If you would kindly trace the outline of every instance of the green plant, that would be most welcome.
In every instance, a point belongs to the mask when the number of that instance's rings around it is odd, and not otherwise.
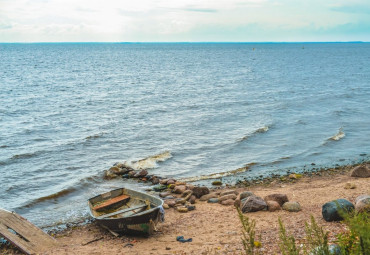
[[[349,230],[348,231],[337,236],[339,245],[344,255],[366,255],[370,254],[370,213],[366,212],[359,213],[351,212],[348,213],[344,212],[339,212],[344,219],[344,223],[348,226]]]
[[[256,221],[254,220],[250,220],[247,216],[243,215],[242,211],[237,206],[237,210],[240,221],[241,221],[243,230],[242,231],[242,241],[245,252],[245,254],[251,255],[255,255],[262,254],[261,250],[259,249],[261,246],[261,242],[257,241],[256,239],[256,235],[255,231]]]
[[[329,232],[323,230],[323,228],[316,223],[315,219],[311,214],[311,222],[310,226],[307,222],[305,222],[305,226],[306,238],[307,242],[305,246],[304,247],[304,252],[305,254],[316,255],[328,255],[330,254],[329,250],[328,237]]]
[[[280,250],[283,255],[298,255],[300,254],[300,250],[296,245],[294,236],[288,236],[286,230],[280,217],[279,217],[278,223],[279,221],[279,234],[280,240],[279,244]]]

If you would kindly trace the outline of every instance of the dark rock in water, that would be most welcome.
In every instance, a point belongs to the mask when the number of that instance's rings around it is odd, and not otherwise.
[[[213,180],[212,185],[217,186],[221,186],[222,185],[222,181],[216,180],[218,181],[214,181]]]
[[[278,202],[280,206],[283,206],[284,203],[289,201],[287,195],[285,194],[281,194],[277,193],[275,194],[271,194],[265,197],[264,200],[267,201],[274,201]]]
[[[136,178],[140,178],[145,177],[148,173],[148,171],[146,170],[142,170],[138,172],[137,172],[134,177]]]
[[[266,201],[268,211],[273,212],[279,210],[281,210],[281,207],[278,202],[269,200],[270,201]]]
[[[163,185],[159,185],[154,187],[153,186],[153,190],[157,192],[159,192],[163,190],[167,189],[167,186]]]
[[[338,221],[343,220],[343,217],[340,215],[341,211],[344,212],[348,212],[353,210],[354,209],[354,205],[352,203],[345,199],[338,199],[333,201],[325,203],[322,207],[322,212],[323,218],[327,221]]]
[[[352,170],[352,171],[350,175],[351,177],[355,177],[366,178],[370,177],[370,170],[367,165],[360,165],[356,167]]]
[[[370,213],[370,196],[368,195],[362,195],[356,199],[355,208],[356,212],[366,212]]]
[[[193,195],[197,197],[198,198],[203,197],[201,196],[205,195],[209,194],[209,189],[206,187],[194,187],[193,191]]]
[[[209,198],[207,202],[210,203],[218,203],[219,201],[219,199],[217,198],[210,198],[210,200]]]
[[[297,212],[301,211],[301,207],[299,203],[297,202],[285,202],[282,207],[282,209],[290,212]]]
[[[266,203],[262,198],[255,196],[250,196],[246,198],[241,201],[245,201],[241,204],[241,209],[243,213],[248,212],[253,212],[263,210],[267,208],[267,204]]]

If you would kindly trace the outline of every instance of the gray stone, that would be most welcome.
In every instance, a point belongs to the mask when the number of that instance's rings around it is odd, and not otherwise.
[[[273,212],[279,210],[281,210],[281,207],[278,202],[274,201],[266,201],[268,211]]]
[[[219,201],[219,199],[217,198],[211,198],[206,202],[211,203],[218,203]]]
[[[216,193],[209,193],[211,194],[203,195],[202,198],[201,196],[199,200],[202,201],[206,201],[210,199],[211,198],[217,198],[218,196],[218,194]]]
[[[274,201],[278,202],[280,206],[283,206],[283,204],[289,201],[287,195],[285,194],[281,194],[277,193],[275,194],[271,194],[265,197],[264,200],[267,201]]]
[[[356,204],[359,200],[363,200],[362,199],[370,197],[370,195],[364,194],[365,195],[361,195],[357,197],[356,197],[355,202]]]
[[[254,194],[250,191],[246,191],[242,192],[239,194],[240,198],[240,200],[244,200],[242,199],[246,198],[250,196],[254,196]]]
[[[361,196],[361,198],[360,199],[356,199],[357,203],[356,201],[355,208],[356,212],[369,212],[370,214],[370,196],[366,195],[365,196]]]
[[[229,194],[227,195],[221,196],[219,199],[220,202],[231,199],[232,201],[233,199],[233,204],[235,199],[236,199],[236,195],[234,194]]]
[[[198,198],[199,198],[205,195],[209,194],[209,190],[208,188],[203,186],[204,187],[194,187],[193,190],[193,195],[194,195]]]
[[[333,201],[325,203],[322,207],[322,212],[323,218],[327,221],[338,221],[343,220],[343,217],[339,214],[341,214],[341,211],[346,212],[351,211],[354,209],[354,205],[352,203],[345,199],[338,199]]]
[[[370,170],[367,165],[360,165],[356,167],[352,170],[352,171],[350,175],[351,177],[355,177],[366,178],[370,177]]]
[[[282,209],[290,212],[297,212],[301,211],[301,207],[299,203],[297,202],[293,202],[293,201],[291,202],[285,202],[282,207]]]
[[[266,203],[262,198],[255,196],[250,196],[242,200],[241,207],[243,213],[248,212],[253,212],[263,210],[267,208],[267,204]]]

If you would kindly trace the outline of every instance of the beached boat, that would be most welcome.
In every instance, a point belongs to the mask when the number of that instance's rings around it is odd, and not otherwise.
[[[163,201],[156,197],[140,192],[125,188],[120,188],[94,197],[89,199],[88,202],[91,216],[103,227],[114,233],[130,234],[135,235],[148,235],[152,234],[159,220],[163,221],[164,219]]]

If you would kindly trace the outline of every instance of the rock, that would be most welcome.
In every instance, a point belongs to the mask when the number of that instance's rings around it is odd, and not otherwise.
[[[185,190],[182,194],[181,196],[184,197],[188,196],[190,193],[189,199],[192,193],[192,191],[190,190]]]
[[[196,200],[196,197],[193,195],[192,195],[189,200],[189,201],[191,204],[195,204]]]
[[[167,185],[167,183],[169,179],[162,179],[158,182],[163,185]]]
[[[356,199],[356,201],[355,208],[356,212],[369,212],[370,214],[370,196],[368,195],[362,195],[360,199]]]
[[[188,208],[183,206],[179,207],[177,207],[177,211],[183,213],[184,213],[188,212]]]
[[[176,205],[176,201],[174,200],[168,200],[164,202],[170,207],[174,207]]]
[[[183,204],[184,205],[187,201],[185,199],[177,198],[179,199],[175,199],[177,205],[178,204]]]
[[[241,201],[245,201],[241,204],[241,209],[243,213],[248,212],[253,212],[262,210],[266,209],[267,205],[265,201],[261,198],[256,196],[250,196],[246,198]]]
[[[177,186],[174,184],[169,184],[168,187],[169,189],[173,189]]]
[[[165,191],[167,192],[161,192],[159,193],[159,197],[163,198],[168,196],[171,195],[171,192]]]
[[[112,179],[118,177],[118,175],[114,173],[109,171],[110,170],[105,170],[104,173],[104,178],[107,179]]]
[[[153,189],[154,191],[159,192],[164,190],[167,189],[167,186],[163,185],[156,185],[158,186],[154,186]]]
[[[352,170],[352,171],[350,175],[351,177],[355,177],[366,178],[370,177],[370,170],[367,165],[360,165],[356,167]]]
[[[137,174],[137,172],[133,170],[133,171],[128,172],[129,177],[132,178]]]
[[[212,198],[217,198],[218,196],[218,194],[216,193],[212,193],[205,195],[201,196],[199,200],[202,201],[206,201]]]
[[[142,170],[138,172],[133,176],[136,178],[140,178],[145,177],[148,173],[148,171],[146,170]]]
[[[228,190],[221,192],[220,195],[221,196],[230,195],[228,194],[233,194],[237,195],[238,193],[234,190]]]
[[[210,200],[209,198],[207,202],[210,203],[218,203],[219,201],[219,199],[217,198],[210,198]]]
[[[301,211],[301,207],[299,203],[297,202],[285,202],[282,207],[282,209],[290,212],[297,212]]]
[[[173,192],[177,194],[181,194],[186,190],[186,186],[184,185],[178,185],[180,186],[175,186],[173,190]]]
[[[251,192],[249,191],[245,191],[243,192],[242,192],[239,194],[240,198],[240,200],[244,200],[242,199],[246,198],[250,196],[254,196],[255,195]]]
[[[176,182],[176,180],[174,179],[169,179],[166,184],[168,185],[173,184],[177,183]]]
[[[152,177],[151,181],[153,185],[159,184],[159,180],[160,182],[159,178],[154,176],[155,177]]]
[[[322,212],[323,218],[327,221],[338,221],[343,220],[343,216],[340,216],[340,212],[342,209],[345,213],[354,209],[354,205],[352,203],[345,199],[338,199],[330,202],[325,203],[322,207]]]
[[[233,199],[233,204],[235,199],[236,199],[236,195],[234,194],[228,194],[230,195],[225,195],[220,197],[219,199],[219,203],[220,202],[231,199],[232,201]]]
[[[164,209],[169,209],[170,207],[168,204],[164,203],[163,206]]]
[[[112,167],[107,171],[109,171],[115,174],[119,175],[121,172],[121,168],[117,167],[118,166],[114,166]]]
[[[274,193],[276,194],[271,194],[265,197],[264,200],[267,201],[274,201],[278,202],[280,206],[283,206],[283,204],[289,201],[287,196],[286,194]]]
[[[356,187],[357,186],[353,183],[346,183],[344,187],[344,189],[355,189]]]
[[[275,201],[266,201],[268,211],[273,212],[279,210],[281,210],[281,207],[279,203]]]
[[[194,187],[193,191],[193,195],[194,195],[198,198],[199,198],[207,194],[209,194],[209,190],[208,188],[203,186],[204,187]]]
[[[189,190],[193,190],[195,186],[191,184],[186,184],[187,189]]]
[[[174,199],[175,199],[177,198],[171,195],[169,196],[167,196],[163,198],[163,200]]]
[[[233,205],[234,204],[234,200],[232,199],[228,199],[223,201],[220,203],[223,205],[229,206],[227,205]]]
[[[363,195],[358,196],[355,200],[355,204],[356,203],[360,200],[365,199],[363,198],[368,198],[370,195],[365,194]]]
[[[187,211],[191,211],[195,210],[196,207],[193,205],[188,205],[185,207],[189,210]]]
[[[290,179],[298,179],[302,177],[302,174],[299,174],[293,173],[288,176]]]
[[[217,186],[221,186],[222,184],[222,182],[218,180],[216,181],[214,181],[213,180],[212,185]]]

